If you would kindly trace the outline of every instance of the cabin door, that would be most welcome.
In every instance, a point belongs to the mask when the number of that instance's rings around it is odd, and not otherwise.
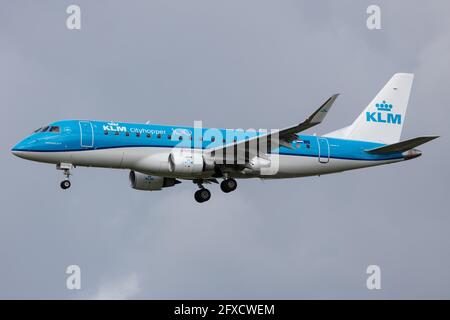
[[[329,161],[330,153],[330,149],[328,140],[325,138],[318,138],[318,159],[320,163],[328,163]]]
[[[93,148],[94,144],[94,136],[92,123],[88,121],[81,121],[79,122],[80,130],[80,143],[82,148]]]

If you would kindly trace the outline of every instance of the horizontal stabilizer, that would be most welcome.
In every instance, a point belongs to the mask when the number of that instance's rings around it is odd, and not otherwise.
[[[371,154],[382,154],[397,153],[401,153],[407,151],[425,143],[435,139],[439,137],[440,136],[427,136],[423,137],[419,137],[384,146],[372,149],[365,151]]]

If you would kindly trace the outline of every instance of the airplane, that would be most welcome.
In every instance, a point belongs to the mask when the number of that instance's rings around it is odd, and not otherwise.
[[[195,182],[199,188],[194,195],[195,201],[202,203],[209,200],[212,194],[204,184],[219,183],[221,190],[227,194],[237,188],[237,179],[249,178],[276,179],[315,176],[399,162],[419,157],[422,153],[416,147],[439,137],[426,136],[400,141],[401,134],[414,76],[408,73],[396,73],[387,83],[351,125],[324,135],[304,135],[300,133],[322,122],[339,94],[333,95],[303,122],[280,130],[247,131],[235,129],[221,129],[179,126],[85,120],[66,120],[54,122],[38,129],[14,146],[11,151],[14,155],[28,160],[56,164],[56,168],[63,171],[65,178],[60,185],[63,190],[71,186],[70,178],[72,169],[79,166],[125,169],[130,170],[129,177],[131,187],[138,190],[155,191],[175,186],[183,180]]]

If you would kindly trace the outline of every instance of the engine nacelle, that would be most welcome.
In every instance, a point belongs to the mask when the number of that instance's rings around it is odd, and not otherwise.
[[[171,152],[168,159],[169,163],[169,172],[181,175],[193,175],[200,174],[206,171],[213,170],[214,168],[214,164],[205,162],[203,155],[199,152],[189,149],[178,149]]]
[[[130,171],[129,177],[132,188],[138,190],[155,191],[163,189],[161,188],[171,187],[181,182],[173,178],[168,178],[164,177],[147,175],[139,172]]]

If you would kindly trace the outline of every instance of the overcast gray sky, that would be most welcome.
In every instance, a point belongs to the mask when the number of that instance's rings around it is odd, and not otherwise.
[[[312,1],[227,0],[77,1],[82,11],[82,30],[72,32],[65,27],[66,8],[73,1],[0,1],[0,101],[1,129],[0,298],[368,298],[450,298],[450,271],[449,153],[450,5],[448,1]],[[217,186],[211,186],[212,200],[199,206],[193,199],[194,184],[187,182],[159,193],[139,192],[130,188],[126,171],[85,168],[76,168],[69,191],[60,190],[61,173],[54,166],[24,161],[9,154],[11,146],[38,127],[54,120],[76,118],[192,125],[196,119],[211,127],[280,128],[303,120],[334,92],[342,93],[325,123],[309,132],[321,134],[349,125],[395,72],[412,72],[416,75],[402,138],[438,133],[443,137],[422,147],[423,157],[404,163],[327,176],[267,182],[257,180],[239,181],[238,191],[224,195]],[[74,263],[82,269],[82,291],[67,291],[65,268]],[[366,289],[366,268],[373,263],[382,267],[382,289],[370,291]],[[366,8],[375,3],[381,7],[382,30],[368,31]]]

